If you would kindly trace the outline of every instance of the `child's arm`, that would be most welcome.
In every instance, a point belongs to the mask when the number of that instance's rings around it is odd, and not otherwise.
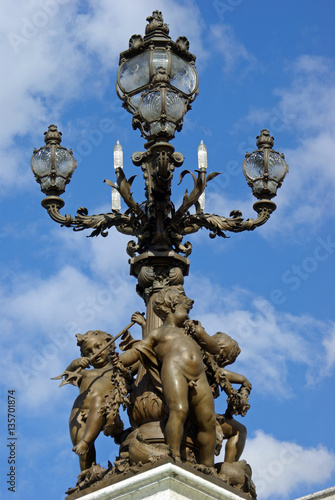
[[[220,348],[218,343],[213,337],[209,336],[202,326],[200,322],[196,320],[193,320],[195,334],[197,339],[197,341],[202,348],[208,352],[212,354],[219,354],[220,352]]]
[[[249,401],[248,401],[250,392],[252,387],[250,383],[247,378],[242,375],[223,369],[222,371],[227,379],[229,384],[234,383],[241,384],[241,386],[238,390],[231,388],[228,392],[224,389],[228,396],[227,403],[228,401],[228,406],[226,412],[226,416],[231,419],[233,416],[238,414],[242,416],[245,416],[250,407]]]
[[[84,376],[85,371],[84,373],[83,369],[88,367],[90,363],[90,359],[86,357],[82,357],[76,359],[72,361],[68,367],[58,376],[52,378],[52,380],[63,379],[60,385],[61,386],[69,383],[75,386],[79,386]]]
[[[90,361],[89,363],[89,358],[85,357],[81,357],[72,361],[65,371],[74,371],[80,367],[84,369],[89,367]]]
[[[224,369],[222,370],[230,383],[234,383],[239,384],[242,386],[251,390],[252,387],[251,384],[246,377],[240,374]]]
[[[126,351],[127,350],[136,342],[129,332],[129,330],[126,330],[122,335],[121,339],[123,340],[119,343],[119,347],[122,351]],[[144,314],[138,313],[140,312],[136,312],[131,316],[131,321],[138,324],[142,327],[142,338],[144,338],[145,334],[146,321],[143,315]]]
[[[122,362],[125,367],[128,367],[135,364],[139,359],[139,354],[137,350],[133,348],[130,348],[125,351],[121,354],[119,356],[119,360]]]
[[[145,333],[146,321],[143,315],[137,311],[132,315],[131,320],[135,322],[141,326],[142,330],[142,337],[144,337]]]
[[[120,361],[124,364],[124,366],[128,367],[132,365],[138,361],[141,357],[140,352],[145,350],[146,347],[150,353],[152,351],[155,344],[155,330],[150,331],[145,338],[145,339],[135,342],[132,347],[125,350],[119,357]]]

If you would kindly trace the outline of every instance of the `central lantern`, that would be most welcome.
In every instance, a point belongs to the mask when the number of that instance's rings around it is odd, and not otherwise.
[[[149,140],[161,136],[172,139],[176,131],[181,131],[184,115],[190,108],[190,104],[198,94],[198,76],[194,65],[195,56],[188,51],[189,43],[186,37],[179,37],[174,43],[169,36],[169,29],[157,11],[147,18],[148,24],[144,38],[140,35],[134,35],[130,38],[128,50],[120,54],[120,66],[118,71],[116,88],[118,96],[124,101],[124,106],[133,116],[133,128],[140,128],[142,135]]]

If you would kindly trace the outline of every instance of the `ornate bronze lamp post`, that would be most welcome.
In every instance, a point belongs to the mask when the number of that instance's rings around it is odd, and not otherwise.
[[[46,146],[34,151],[31,163],[32,169],[45,195],[42,205],[55,222],[78,231],[92,229],[90,236],[107,236],[109,229],[114,226],[120,232],[135,238],[128,242],[127,251],[131,258],[130,271],[138,280],[137,291],[143,298],[147,307],[146,333],[161,325],[162,321],[153,311],[153,302],[158,292],[166,287],[183,284],[189,268],[188,257],[192,250],[192,244],[183,238],[205,226],[212,236],[226,237],[226,231],[237,232],[252,230],[266,222],[277,206],[272,201],[288,170],[284,157],[273,150],[273,139],[266,129],[257,138],[257,150],[247,154],[243,164],[243,171],[257,201],[253,205],[258,217],[244,220],[240,211],[234,210],[228,217],[204,212],[204,196],[207,183],[217,176],[215,172],[207,174],[207,153],[205,145],[201,142],[198,151],[198,171],[183,170],[180,175],[181,182],[187,173],[193,177],[193,188],[190,192],[186,190],[179,208],[171,200],[171,183],[175,169],[182,166],[184,159],[182,154],[175,151],[170,143],[176,132],[182,129],[184,115],[198,94],[198,76],[195,67],[195,56],[189,52],[189,41],[183,36],[174,41],[170,39],[168,26],[164,23],[161,13],[156,11],[147,20],[145,36],[133,35],[129,42],[129,49],[121,53],[117,77],[116,90],[124,108],[133,115],[133,129],[139,129],[146,141],[143,152],[135,152],[132,156],[133,165],[142,169],[145,185],[145,200],[139,203],[132,196],[131,187],[134,176],[127,179],[124,171],[122,147],[118,142],[114,148],[114,163],[117,183],[106,181],[112,188],[112,212],[89,216],[87,208],[79,208],[75,217],[60,214],[65,202],[60,198],[76,166],[72,153],[61,146],[61,134],[53,124],[45,134]],[[133,398],[139,397],[148,387],[137,383],[137,393]],[[125,213],[121,212],[121,198],[128,207]],[[138,375],[137,382],[142,378]]]
[[[121,53],[117,77],[116,90],[126,110],[133,114],[133,129],[139,128],[142,136],[146,139],[145,152],[135,152],[132,156],[133,164],[142,169],[145,182],[145,202],[137,203],[130,194],[133,177],[127,179],[123,170],[122,147],[117,143],[114,154],[117,185],[107,181],[113,188],[113,211],[109,213],[89,216],[86,208],[78,209],[76,216],[62,215],[59,211],[65,204],[60,197],[71,177],[76,165],[71,152],[60,146],[61,134],[54,125],[50,126],[45,138],[46,146],[34,152],[31,165],[41,189],[47,196],[41,203],[52,219],[64,226],[72,227],[76,230],[93,229],[91,236],[106,236],[108,230],[114,225],[118,231],[138,239],[129,241],[127,251],[131,258],[131,273],[139,279],[138,290],[148,303],[154,289],[163,285],[182,283],[189,266],[188,256],[192,249],[191,243],[183,241],[184,237],[204,227],[211,231],[210,237],[220,236],[225,237],[225,231],[236,232],[252,230],[266,222],[277,206],[271,201],[289,169],[283,156],[273,151],[273,140],[268,131],[263,130],[257,141],[258,150],[247,156],[242,166],[244,173],[258,201],[253,205],[258,218],[244,220],[240,211],[234,210],[229,217],[213,214],[204,213],[202,203],[206,185],[217,173],[206,175],[207,161],[206,148],[202,143],[199,147],[199,169],[196,174],[185,169],[181,174],[181,180],[188,172],[193,176],[194,186],[189,194],[186,190],[181,206],[175,207],[171,199],[171,182],[175,168],[183,164],[183,155],[175,151],[170,142],[176,132],[181,130],[184,116],[198,93],[198,77],[195,67],[195,56],[189,52],[189,41],[184,37],[179,37],[174,43],[169,36],[169,30],[160,13],[156,12],[149,17],[145,36],[133,35],[129,42],[129,49]],[[120,213],[120,195],[128,207],[125,213]],[[153,326],[148,315],[149,327]],[[190,212],[193,206],[195,214]]]

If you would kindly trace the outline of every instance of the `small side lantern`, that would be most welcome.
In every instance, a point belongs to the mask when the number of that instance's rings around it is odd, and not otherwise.
[[[73,156],[72,151],[60,146],[61,138],[62,134],[57,129],[56,125],[50,125],[45,133],[45,141],[46,145],[37,150],[35,148],[31,161],[31,167],[37,181],[41,186],[41,191],[48,196],[60,196],[65,190],[65,185],[70,182],[71,177],[77,165],[77,163]]]
[[[277,195],[277,190],[281,185],[288,171],[288,166],[283,155],[273,150],[274,138],[270,136],[270,131],[263,129],[257,139],[257,144],[258,149],[251,154],[247,153],[243,165],[243,171],[249,185],[252,189],[254,196],[259,199],[270,199]]]

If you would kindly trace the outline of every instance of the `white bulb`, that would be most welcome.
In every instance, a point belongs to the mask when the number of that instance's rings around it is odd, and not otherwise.
[[[203,142],[203,140],[201,140],[201,142],[198,148],[198,166],[200,170],[206,170],[207,168],[207,149]]]
[[[114,167],[115,169],[119,168],[123,168],[123,149],[118,140],[117,143],[114,147]]]
[[[120,194],[118,190],[112,187],[111,200],[112,198],[112,210],[119,212],[121,209],[121,198]]]
[[[203,193],[199,196],[198,201],[201,211],[203,212],[205,208],[205,191],[203,191]]]

